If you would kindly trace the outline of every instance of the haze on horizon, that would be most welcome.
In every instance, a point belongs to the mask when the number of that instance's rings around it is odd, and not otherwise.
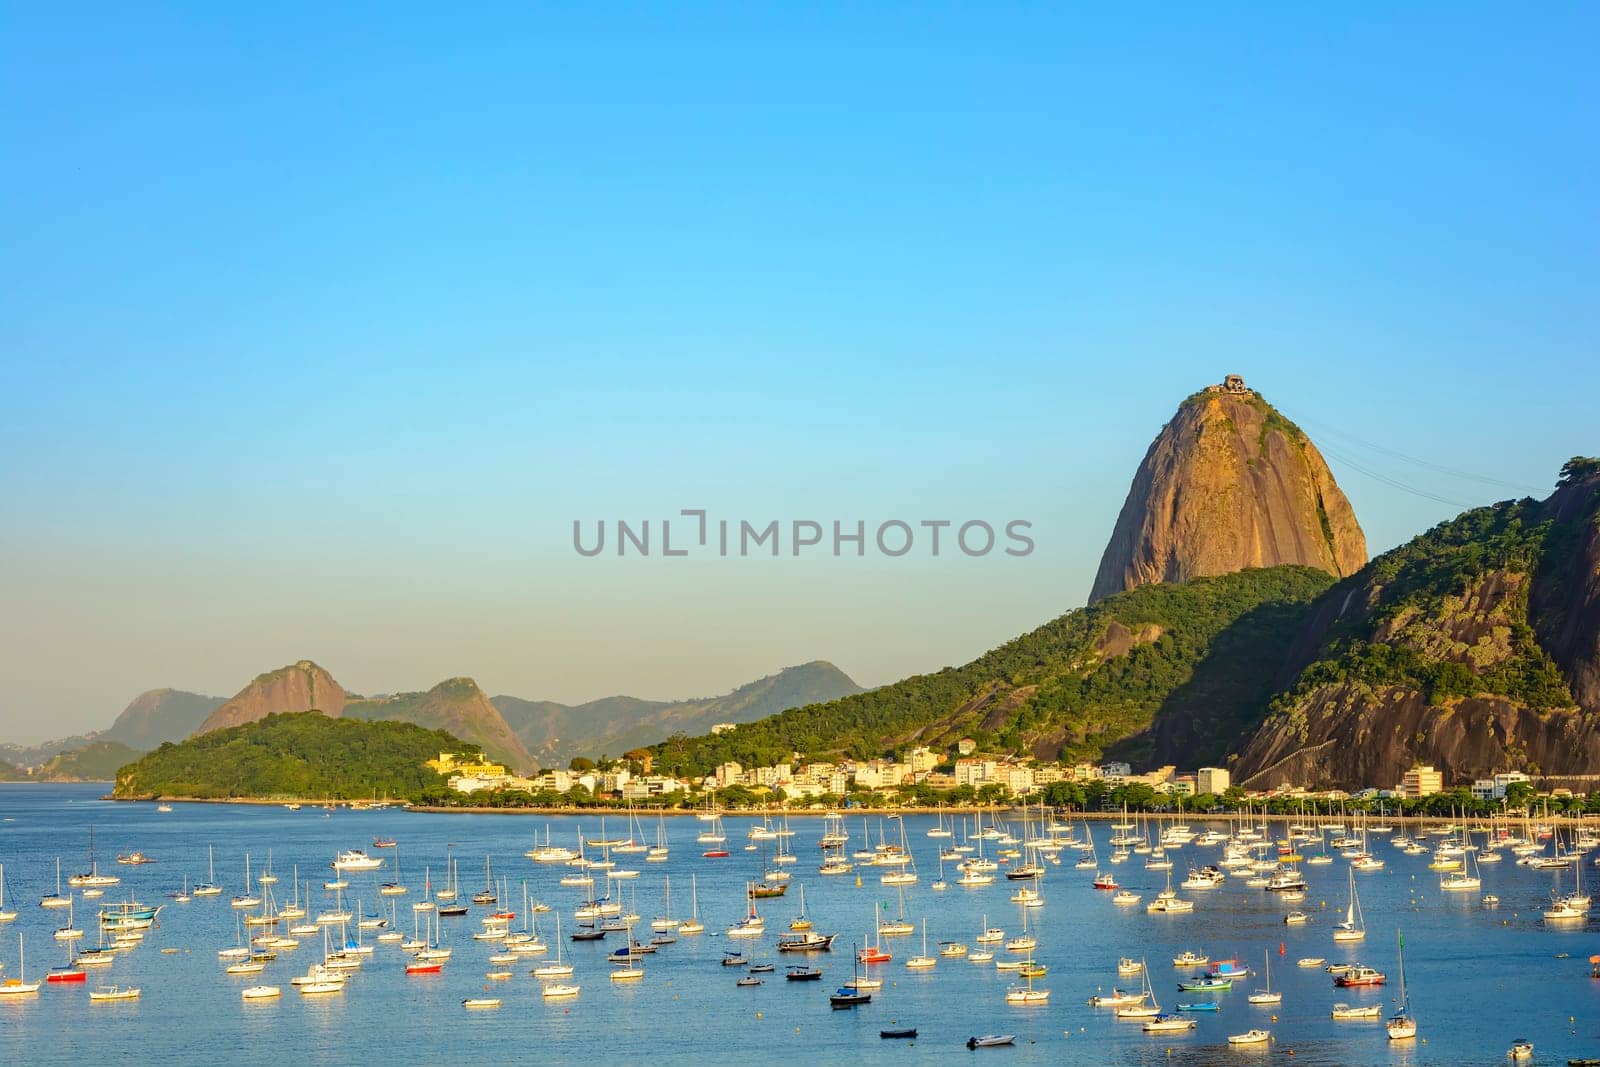
[[[828,658],[865,686],[957,663],[1081,604],[1139,458],[1183,396],[1234,371],[1305,428],[1325,454],[1377,554],[1470,505],[1549,490],[1568,456],[1595,453],[1597,301],[1595,9],[1583,5],[1386,12],[1382,20],[1332,9],[1167,12],[1158,26],[1118,12],[705,8],[689,14],[600,5],[463,15],[403,4],[386,8],[383,33],[352,12],[296,3],[267,9],[12,8],[1,33],[0,360],[7,406],[0,424],[0,740],[28,742],[105,726],[137,692],[160,685],[230,696],[258,672],[310,657],[358,693],[418,689],[467,673],[490,692],[575,702],[615,693],[661,698],[716,694],[794,663]],[[738,520],[1029,519],[1037,548],[1028,558],[582,559],[571,550],[571,522],[670,517],[692,506]]]

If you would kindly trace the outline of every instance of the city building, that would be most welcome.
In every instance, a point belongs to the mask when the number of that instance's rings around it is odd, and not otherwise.
[[[1419,765],[1407,770],[1399,787],[1400,795],[1407,799],[1417,799],[1443,792],[1443,775],[1430,765]]]
[[[1230,788],[1230,773],[1226,769],[1211,767],[1203,767],[1197,770],[1196,779],[1197,792],[1203,793],[1222,794]]]

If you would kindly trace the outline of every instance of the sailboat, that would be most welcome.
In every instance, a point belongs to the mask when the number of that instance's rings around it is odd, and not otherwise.
[[[663,913],[651,921],[651,929],[660,932],[670,932],[678,928],[680,922],[672,917],[670,893],[670,875],[664,879]]]
[[[1049,989],[1036,989],[1033,984],[1035,979],[1045,974],[1045,966],[1034,963],[1030,948],[1024,965],[1018,970],[1026,985],[1009,987],[1004,998],[1006,1003],[1026,1005],[1047,1003],[1050,995]]]
[[[412,903],[413,912],[425,912],[433,910],[435,906],[431,888],[431,871],[425,867],[425,877],[423,893],[420,899]]]
[[[1155,1018],[1162,1015],[1163,1010],[1156,1000],[1153,987],[1149,977],[1149,970],[1145,960],[1141,957],[1139,971],[1142,979],[1141,992],[1135,997],[1125,994],[1121,995],[1124,1002],[1115,1007],[1114,1012],[1115,1017],[1121,1019],[1140,1019]]]
[[[250,873],[250,858],[247,852],[244,857],[246,874],[244,893],[231,899],[231,906],[240,909],[258,906],[262,902],[259,897],[252,895],[250,888],[252,881]]]
[[[74,926],[72,902],[69,898],[68,908],[69,913],[66,925],[57,929],[54,933],[55,940],[60,941],[78,940],[83,938],[83,931]]]
[[[208,877],[206,882],[196,885],[191,892],[194,897],[211,897],[221,895],[222,891],[221,887],[215,884],[214,867],[214,847],[208,844]]]
[[[472,903],[479,905],[491,905],[497,903],[497,899],[492,877],[490,865],[490,856],[486,853],[485,860],[485,888],[472,896]]]
[[[38,982],[28,983],[25,976],[25,948],[22,935],[19,931],[19,973],[17,978],[0,981],[0,996],[34,994],[38,992],[42,983]]]
[[[1271,990],[1270,965],[1270,952],[1265,952],[1265,965],[1264,972],[1266,989],[1253,991],[1247,998],[1249,1004],[1264,1005],[1276,1005],[1282,1002],[1282,993]]]
[[[665,831],[664,814],[658,812],[658,826],[655,844],[648,849],[646,857],[647,862],[664,862],[669,859],[670,851]]]
[[[89,829],[89,848],[90,868],[89,872],[76,874],[68,878],[68,885],[76,887],[98,887],[114,885],[120,883],[120,878],[112,875],[100,875],[98,871],[94,843],[94,829],[91,825]]]
[[[863,953],[853,952],[854,964],[854,973],[852,982],[837,989],[835,993],[830,995],[830,1005],[836,1009],[846,1009],[870,1002],[872,995],[861,987],[860,964]]]
[[[556,918],[556,943],[557,949],[556,960],[542,964],[531,972],[533,976],[544,979],[570,977],[573,973],[574,969],[572,965],[564,961],[562,949],[561,924],[559,912]]]
[[[879,904],[874,901],[875,922],[874,939],[872,944],[861,949],[858,956],[860,962],[869,963],[889,962],[892,958],[892,954],[883,947],[881,941],[882,924]]]
[[[799,899],[800,903],[799,914],[790,921],[789,928],[793,931],[807,931],[812,929],[812,922],[806,912],[804,884],[799,889]],[[3,880],[0,880],[0,889],[3,889]]]
[[[0,923],[8,923],[13,921],[19,916],[15,910],[7,911],[5,905],[5,888],[4,865],[0,863]],[[803,890],[802,892],[802,903],[803,901]]]
[[[1417,1032],[1417,1023],[1410,1011],[1409,1002],[1406,991],[1403,952],[1404,943],[1402,934],[1397,928],[1397,936],[1399,959],[1399,995],[1397,1011],[1386,1022],[1386,1030],[1390,1040],[1402,1040],[1414,1038]]]
[[[1351,942],[1363,940],[1365,935],[1353,875],[1353,869],[1347,871],[1349,878],[1349,897],[1346,916],[1344,921],[1335,925],[1332,936],[1335,942]]]
[[[695,876],[691,873],[691,915],[689,920],[678,925],[677,930],[678,935],[691,935],[703,933],[705,928],[698,915],[697,896],[697,888]]]
[[[889,920],[879,920],[877,927],[879,934],[885,936],[906,936],[915,932],[916,926],[905,917],[905,895],[904,888],[902,885],[899,889],[899,914],[897,918]]]
[[[383,883],[378,889],[380,896],[397,896],[404,895],[408,890],[401,879],[398,846],[393,846],[394,855],[395,873],[393,881]]]
[[[56,890],[54,894],[41,898],[40,903],[41,908],[52,909],[69,907],[71,903],[71,896],[62,896],[61,887],[61,869],[60,858],[59,855],[56,859]]]
[[[927,931],[926,916],[922,922],[922,929],[923,941],[921,954],[910,958],[906,962],[907,969],[930,969],[934,967],[937,961],[936,957],[928,955],[927,942]]]

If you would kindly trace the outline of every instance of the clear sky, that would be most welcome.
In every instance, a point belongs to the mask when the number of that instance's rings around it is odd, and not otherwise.
[[[1548,489],[1566,457],[1598,452],[1597,14],[1594,5],[1117,5],[1098,13],[1060,5],[57,5],[4,3],[0,15],[0,739],[27,741],[105,725],[139,690],[166,685],[228,696],[260,671],[309,656],[355,691],[409,690],[468,673],[490,691],[553,699],[710,694],[807,658],[829,658],[867,685],[958,662],[1081,603],[1141,452],[1183,395],[1239,371],[1322,444],[1378,551],[1473,503]],[[739,519],[1030,519],[1037,551],[1018,558],[580,559],[571,548],[571,521],[668,516],[688,506]],[[1468,480],[1376,451],[1361,441],[1478,476]]]

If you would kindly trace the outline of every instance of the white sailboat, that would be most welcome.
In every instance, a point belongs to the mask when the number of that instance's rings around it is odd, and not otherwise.
[[[62,895],[61,888],[61,864],[59,855],[56,859],[56,889],[54,894],[43,897],[40,901],[41,908],[52,909],[70,907],[71,897]]]
[[[1417,1023],[1410,1011],[1408,998],[1406,993],[1403,951],[1403,935],[1397,928],[1397,936],[1399,959],[1399,995],[1397,1011],[1386,1022],[1386,1031],[1390,1040],[1402,1040],[1414,1038],[1417,1032]]]
[[[908,969],[930,969],[936,966],[937,958],[929,955],[927,947],[927,927],[926,916],[922,921],[922,951],[920,955],[908,958],[906,965]]]
[[[5,906],[5,888],[4,865],[0,863],[0,923],[8,923],[13,921],[19,916],[15,910],[7,910]]]
[[[1264,953],[1265,961],[1264,973],[1265,979],[1265,989],[1253,991],[1247,998],[1248,1003],[1255,1005],[1279,1005],[1282,1000],[1282,992],[1271,990],[1270,967],[1270,951]]]
[[[192,891],[192,895],[196,897],[208,897],[219,896],[222,892],[221,887],[215,884],[214,867],[214,847],[208,844],[208,877],[206,882],[195,886]]]
[[[1363,940],[1365,935],[1358,898],[1353,877],[1353,870],[1349,870],[1348,900],[1345,920],[1334,926],[1332,936],[1334,942],[1351,942]]]
[[[699,919],[697,900],[697,888],[695,876],[691,873],[691,915],[689,920],[678,925],[677,930],[678,935],[693,935],[703,933],[705,929],[703,922]]]
[[[25,975],[25,948],[22,935],[19,931],[19,973],[17,978],[0,981],[0,996],[34,994],[38,992],[42,983],[38,981],[27,983]]]

